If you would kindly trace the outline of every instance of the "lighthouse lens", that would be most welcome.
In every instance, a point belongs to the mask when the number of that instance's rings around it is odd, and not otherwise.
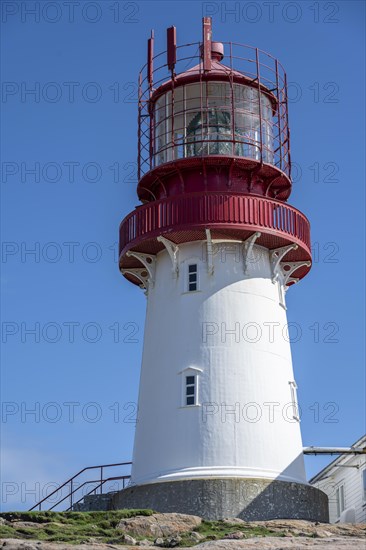
[[[245,157],[274,164],[273,129],[273,108],[269,95],[255,87],[235,83],[217,82],[203,82],[180,86],[162,95],[155,103],[154,130],[155,131],[154,162],[156,166],[176,159],[199,156],[220,155]]]

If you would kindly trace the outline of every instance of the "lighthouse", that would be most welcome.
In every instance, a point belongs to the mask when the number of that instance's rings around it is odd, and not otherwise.
[[[238,517],[249,519],[295,518],[327,521],[327,497],[306,482],[297,395],[286,316],[286,292],[309,272],[311,265],[309,221],[300,211],[286,203],[291,193],[291,166],[286,73],[278,60],[257,48],[232,42],[226,43],[212,41],[211,18],[203,18],[202,39],[195,44],[177,45],[176,27],[168,27],[166,52],[155,54],[153,33],[148,41],[147,62],[139,76],[138,123],[138,194],[141,204],[122,221],[120,228],[120,269],[125,278],[145,291],[147,304],[131,485],[116,495],[113,506],[198,514],[207,519]]]

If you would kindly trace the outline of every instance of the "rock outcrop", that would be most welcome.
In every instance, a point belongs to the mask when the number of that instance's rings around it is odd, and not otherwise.
[[[96,533],[81,540],[79,544],[73,544],[62,542],[49,542],[38,538],[47,539],[47,533],[52,534],[56,525],[65,529],[65,523],[56,523],[52,517],[39,515],[19,517],[19,513],[5,514],[6,518],[0,517],[0,532],[9,533],[14,529],[15,536],[24,536],[24,538],[0,538],[0,550],[124,550],[143,547],[147,550],[157,550],[158,548],[193,547],[198,550],[307,550],[312,548],[316,550],[366,550],[366,524],[326,524],[301,520],[278,520],[247,522],[240,519],[229,519],[217,522],[204,522],[197,516],[174,513],[153,513],[121,518],[109,529],[108,543],[101,543],[107,538],[98,538],[98,529],[96,525],[88,524],[88,532]],[[74,538],[67,538],[71,543]],[[82,515],[84,524],[86,516]],[[57,540],[53,533],[53,541]],[[65,521],[67,515],[61,518]],[[33,516],[35,521],[29,521]]]
[[[164,537],[173,536],[185,532],[193,531],[202,523],[202,519],[197,516],[174,513],[159,513],[149,516],[139,516],[121,520],[117,527],[117,529],[129,534],[140,536],[145,536]]]
[[[320,539],[315,539],[307,537],[291,537],[286,538],[278,537],[255,537],[251,539],[241,540],[232,540],[226,539],[201,543],[194,547],[196,550],[283,550],[287,549],[298,550],[308,550],[312,548],[319,550],[365,550],[365,539],[346,537],[332,537]],[[52,543],[36,541],[30,541],[11,539],[0,540],[0,548],[3,550],[112,550],[137,550],[138,546],[91,543],[78,545],[72,545],[61,543]],[[146,543],[138,545],[144,547],[145,550],[157,550],[157,546]]]

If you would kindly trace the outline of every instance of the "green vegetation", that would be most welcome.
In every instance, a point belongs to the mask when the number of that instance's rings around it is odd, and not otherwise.
[[[239,532],[243,533],[243,539],[248,538],[264,536],[276,536],[280,537],[285,536],[283,532],[276,530],[272,530],[264,527],[254,526],[249,523],[239,524],[235,523],[231,524],[223,521],[203,521],[201,525],[194,530],[203,537],[200,542],[223,539],[232,533],[237,533]],[[179,545],[181,547],[191,547],[199,543],[194,542],[188,533],[181,535],[182,540]]]
[[[90,542],[96,542],[114,544],[123,544],[124,540],[123,533],[115,529],[121,519],[133,517],[137,515],[150,515],[154,512],[150,510],[119,510],[104,512],[15,512],[1,513],[0,517],[10,523],[0,524],[0,538],[17,538],[38,540],[52,542],[64,542],[75,544]],[[249,523],[237,524],[231,524],[221,521],[204,521],[196,530],[203,537],[201,542],[220,539],[234,532],[242,532],[245,538],[256,536],[284,536],[283,532],[273,531],[264,527],[253,526]],[[181,539],[179,547],[191,547],[198,543],[187,534],[180,535]],[[147,538],[153,541],[153,537],[135,537],[136,539]]]
[[[235,532],[243,532],[244,538],[248,538],[258,536],[284,536],[284,532],[275,531],[264,527],[254,526],[249,523],[239,524],[235,523],[231,524],[221,521],[203,521],[201,525],[196,530],[208,540],[215,540],[220,539],[229,534]]]
[[[65,542],[73,544],[78,544],[86,542],[123,543],[123,534],[115,529],[121,519],[133,517],[137,515],[151,515],[153,510],[117,510],[119,511],[97,512],[15,512],[1,513],[0,517],[12,523],[0,525],[0,538],[16,538],[29,539],[52,542]]]

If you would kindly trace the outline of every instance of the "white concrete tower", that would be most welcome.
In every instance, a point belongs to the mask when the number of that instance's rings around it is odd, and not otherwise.
[[[286,203],[291,187],[286,75],[279,61],[253,47],[211,42],[211,18],[203,18],[203,43],[177,48],[175,27],[168,28],[166,65],[153,54],[153,37],[148,41],[148,62],[140,78],[139,109],[139,174],[138,195],[143,204],[123,220],[120,231],[120,269],[127,279],[145,289],[147,308],[139,398],[139,408],[134,447],[131,487],[119,494],[118,505],[195,513],[211,518],[238,516],[248,519],[291,517],[326,520],[326,497],[306,483],[294,374],[287,325],[285,295],[287,288],[305,276],[311,265],[309,222],[304,215]],[[192,59],[192,68],[183,72],[178,70]],[[200,46],[196,65],[192,53]],[[224,48],[229,61],[223,65]]]

